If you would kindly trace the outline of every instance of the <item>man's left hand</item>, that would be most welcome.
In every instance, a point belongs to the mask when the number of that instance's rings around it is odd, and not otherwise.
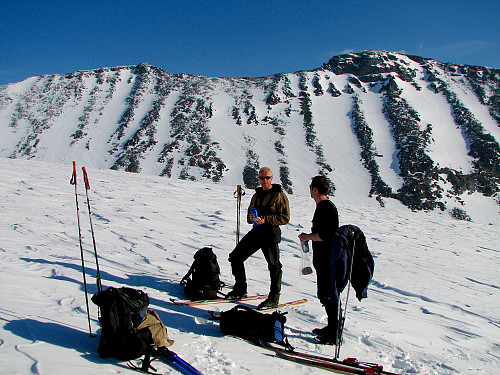
[[[265,221],[264,217],[259,217],[255,219],[255,223],[259,225],[261,225],[265,223]]]

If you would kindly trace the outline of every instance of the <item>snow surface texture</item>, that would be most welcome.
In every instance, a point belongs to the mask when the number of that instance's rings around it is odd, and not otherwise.
[[[495,374],[500,366],[500,310],[499,275],[500,231],[498,225],[458,221],[441,212],[411,212],[397,202],[388,200],[386,207],[353,204],[335,200],[342,224],[356,224],[364,231],[376,263],[374,279],[367,298],[360,303],[351,292],[347,308],[347,318],[341,356],[380,363],[387,370],[408,374]],[[89,193],[103,286],[128,286],[146,291],[175,344],[171,348],[205,374],[309,374],[323,371],[277,359],[273,353],[232,337],[224,336],[216,322],[208,320],[207,307],[174,306],[168,302],[170,297],[185,298],[179,282],[191,265],[195,251],[204,246],[211,246],[218,256],[223,281],[232,284],[228,255],[235,245],[236,205],[232,189],[207,182],[192,182],[113,171],[90,169],[89,174],[91,189]],[[0,170],[0,259],[1,265],[0,346],[1,374],[132,374],[126,363],[111,359],[101,359],[96,352],[99,339],[89,337],[79,246],[74,187],[69,184],[73,166],[33,161],[2,159]],[[281,252],[284,269],[282,301],[307,297],[309,303],[288,309],[287,331],[291,343],[299,350],[333,356],[333,347],[313,343],[312,329],[325,325],[326,314],[315,296],[315,274],[301,277],[298,233],[309,231],[315,202],[307,196],[294,195],[290,197],[291,223],[283,227]],[[81,167],[78,163],[78,194],[89,297],[95,292],[95,263]],[[269,284],[266,262],[258,252],[246,262],[250,292],[267,292]],[[97,307],[89,301],[93,332],[99,334]],[[248,190],[243,199],[242,213],[246,211],[252,192]],[[157,364],[162,373],[177,373],[165,365]],[[244,235],[250,228],[245,222],[240,229]],[[219,305],[220,310],[230,309],[231,304]]]

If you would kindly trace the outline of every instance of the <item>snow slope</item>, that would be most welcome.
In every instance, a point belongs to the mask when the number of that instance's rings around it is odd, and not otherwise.
[[[367,298],[359,303],[352,292],[348,302],[345,338],[340,355],[381,363],[386,369],[404,374],[495,374],[500,364],[500,282],[499,275],[500,230],[499,226],[454,220],[446,213],[412,213],[398,203],[388,200],[385,207],[354,204],[335,200],[342,224],[356,224],[364,231],[376,263],[374,279]],[[170,297],[183,298],[183,292],[178,283],[190,267],[195,250],[210,245],[218,256],[223,281],[233,283],[227,258],[235,243],[236,201],[233,197],[233,189],[208,182],[192,182],[106,170],[89,169],[92,217],[97,244],[103,286],[128,286],[146,291],[175,343],[171,348],[205,374],[310,374],[323,372],[276,358],[272,353],[221,333],[217,323],[210,321],[204,307],[176,307],[168,302]],[[0,344],[1,374],[133,374],[125,363],[112,359],[101,359],[96,353],[98,338],[89,337],[79,246],[74,187],[69,184],[72,164],[53,164],[37,161],[2,159],[0,169],[0,261],[2,265],[0,276]],[[333,347],[315,345],[311,330],[324,324],[327,316],[315,296],[315,275],[299,276],[300,261],[297,234],[309,231],[314,205],[312,198],[295,194],[290,197],[291,223],[283,228],[281,251],[284,268],[282,301],[306,297],[309,303],[288,309],[287,331],[291,344],[300,350],[333,356]],[[81,166],[77,163],[79,175],[78,195],[89,295],[95,292],[95,266]],[[265,261],[258,252],[246,262],[250,292],[267,292],[269,283]],[[93,332],[99,332],[96,306],[89,301]],[[248,190],[243,199],[243,213],[248,205],[252,192]],[[176,373],[165,365],[158,364],[162,373]],[[242,224],[242,232],[249,230],[249,225]],[[232,305],[220,305],[220,309],[229,309]],[[473,194],[466,199],[481,199]]]
[[[483,199],[498,213],[498,176],[500,128],[498,124],[500,75],[498,69],[446,63],[389,51],[360,51],[334,57],[317,69],[252,78],[220,78],[183,74],[172,74],[146,63],[35,77],[0,87],[0,156],[63,163],[78,160],[90,167],[105,169],[109,168],[182,179],[218,181],[230,188],[251,177],[262,166],[271,166],[279,174],[286,191],[291,194],[308,195],[308,185],[300,182],[317,173],[324,175],[336,186],[335,198],[367,201],[397,194],[398,199],[412,209],[459,209],[477,223],[482,218],[472,214],[483,210],[478,206],[469,206],[466,194],[477,190],[492,197]],[[367,120],[363,126],[360,122],[361,116]]]

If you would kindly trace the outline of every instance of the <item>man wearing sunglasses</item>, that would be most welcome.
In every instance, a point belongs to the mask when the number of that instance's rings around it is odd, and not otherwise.
[[[281,230],[279,226],[287,224],[290,218],[289,202],[280,184],[272,184],[273,176],[271,168],[265,167],[259,171],[258,177],[260,185],[251,199],[247,215],[247,222],[253,225],[252,229],[245,235],[230,254],[229,258],[235,283],[232,291],[227,294],[226,299],[237,299],[247,294],[247,284],[244,263],[252,254],[261,249],[267,262],[271,281],[270,291],[267,299],[259,305],[258,309],[272,308],[278,306],[281,289],[282,267],[279,258],[279,244],[281,240]],[[252,212],[254,208],[257,212],[257,217]]]

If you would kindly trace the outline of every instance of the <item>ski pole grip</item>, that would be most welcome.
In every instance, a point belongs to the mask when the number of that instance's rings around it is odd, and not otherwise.
[[[82,170],[84,175],[84,179],[85,185],[87,190],[90,190],[90,186],[87,174],[85,167],[82,167]]]
[[[70,182],[71,185],[76,185],[77,181],[76,176],[76,163],[77,162],[73,161],[73,171],[72,176]]]
[[[237,188],[235,192],[234,193],[234,197],[240,199],[241,197],[245,195],[245,193],[244,189],[241,188],[241,185],[237,185]]]

